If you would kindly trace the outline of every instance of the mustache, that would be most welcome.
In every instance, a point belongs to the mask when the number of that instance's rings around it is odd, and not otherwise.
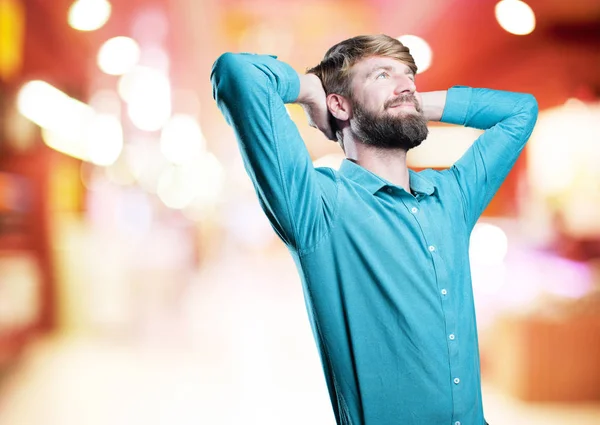
[[[405,95],[400,95],[388,100],[384,104],[385,110],[395,105],[405,103],[409,103],[413,104],[416,110],[419,111],[421,110],[416,98],[413,94],[403,94]]]

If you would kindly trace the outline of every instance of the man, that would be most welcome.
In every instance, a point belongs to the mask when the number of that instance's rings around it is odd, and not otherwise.
[[[226,53],[216,61],[211,75],[216,102],[236,134],[247,171],[253,182],[262,207],[278,235],[289,248],[301,276],[307,309],[320,355],[337,423],[348,425],[485,425],[482,406],[477,332],[468,256],[469,235],[474,225],[508,173],[533,130],[538,106],[532,95],[459,87],[440,92],[418,93],[415,84],[416,66],[407,48],[394,38],[377,35],[351,38],[331,48],[320,64],[303,76],[272,56]],[[414,172],[406,166],[406,152],[427,138],[426,121],[442,121],[486,130],[457,163],[447,170]],[[347,157],[338,171],[328,168],[314,168],[307,150],[285,108],[285,103],[302,103],[314,126],[341,143]]]

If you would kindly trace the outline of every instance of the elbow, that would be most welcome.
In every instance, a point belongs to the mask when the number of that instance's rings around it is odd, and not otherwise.
[[[241,60],[240,57],[242,55],[229,52],[227,52],[220,55],[214,63],[212,67],[211,75],[211,79],[217,78],[223,75],[226,75],[234,71],[239,65]]]
[[[245,62],[244,55],[227,52],[219,56],[217,60],[213,64],[210,77],[213,89],[213,97],[216,101],[223,93],[223,88],[227,88],[228,91],[234,88],[240,82],[241,76],[240,71]]]
[[[519,116],[520,114],[524,135],[523,133],[523,138],[525,141],[528,140],[532,133],[538,118],[538,104],[536,99],[533,95],[529,94],[523,94]]]
[[[539,111],[537,99],[531,94],[523,94],[524,97],[522,109],[528,116],[530,116],[534,123],[537,119],[538,113]]]

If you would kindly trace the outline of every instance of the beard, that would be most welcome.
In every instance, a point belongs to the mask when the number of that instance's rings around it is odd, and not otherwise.
[[[379,114],[366,110],[361,103],[353,98],[352,103],[354,119],[351,123],[351,128],[355,135],[363,144],[383,149],[401,149],[407,151],[420,145],[426,138],[428,134],[427,122],[416,100],[414,95],[402,95],[388,101],[384,104],[384,113]],[[412,103],[415,107],[416,113],[411,112],[392,115],[386,112],[390,107],[401,103]]]

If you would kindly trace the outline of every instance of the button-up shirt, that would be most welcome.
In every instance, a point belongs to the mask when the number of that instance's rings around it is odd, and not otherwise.
[[[284,105],[297,99],[300,82],[296,72],[288,65],[270,56],[226,53],[217,60],[212,71],[213,94],[223,114],[236,133],[243,159],[261,205],[276,232],[289,248],[301,277],[307,310],[320,356],[337,424],[351,425],[484,425],[476,322],[468,252],[471,230],[505,178],[531,134],[537,115],[537,103],[531,95],[455,86],[448,91],[442,121],[486,130],[450,169],[409,172],[410,193],[347,159],[338,171],[330,168],[314,168],[311,158]]]

